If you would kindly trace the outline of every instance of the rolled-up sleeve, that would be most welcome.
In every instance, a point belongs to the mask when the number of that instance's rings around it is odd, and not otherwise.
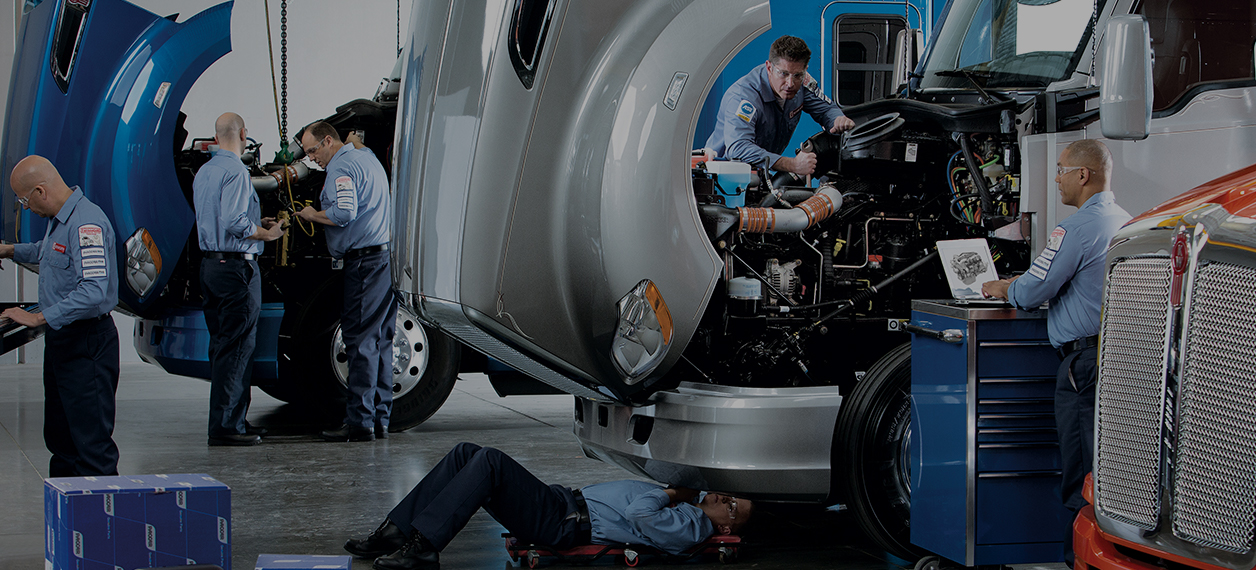
[[[35,243],[20,243],[14,244],[14,254],[13,258],[15,262],[22,263],[38,263],[40,259],[39,251],[40,253],[42,245],[42,240]]]
[[[69,263],[67,268],[56,267],[57,270],[67,270],[74,278],[74,288],[61,299],[49,306],[46,299],[41,299],[41,311],[49,325],[56,330],[77,320],[98,314],[98,308],[107,301],[110,273],[115,268],[105,256],[114,251],[111,230],[98,224],[82,224],[71,229],[71,239],[67,254],[56,254]],[[81,243],[84,236],[94,236],[94,243],[100,244],[83,247]]]
[[[257,227],[249,219],[248,213],[250,202],[250,195],[242,191],[241,172],[230,172],[221,185],[222,190],[219,212],[230,213],[230,218],[222,220],[225,232],[238,239],[245,239],[256,233]]]
[[[355,180],[346,169],[337,168],[328,172],[321,196],[321,200],[328,218],[339,227],[343,227],[357,218],[358,212],[358,189]]]

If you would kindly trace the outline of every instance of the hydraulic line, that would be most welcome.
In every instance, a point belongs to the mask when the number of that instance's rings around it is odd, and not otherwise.
[[[983,219],[993,215],[993,206],[989,190],[985,182],[984,176],[980,167],[976,160],[972,150],[968,135],[960,133],[959,140],[966,164],[969,170],[970,178],[980,197],[982,215]]]
[[[856,306],[870,299],[883,289],[899,279],[905,276],[938,257],[937,250],[913,263],[909,266],[878,283],[857,293],[844,305],[821,317],[803,329],[794,333],[795,337],[804,331],[808,332],[827,321],[851,308]]]

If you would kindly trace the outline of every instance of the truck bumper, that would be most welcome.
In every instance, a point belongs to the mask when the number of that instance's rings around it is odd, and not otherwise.
[[[574,430],[587,456],[623,467],[636,474],[673,485],[735,493],[761,499],[798,502],[822,502],[829,496],[832,440],[841,398],[836,387],[761,389],[682,383],[677,389],[657,394],[652,405],[635,407],[577,398]]]
[[[1135,559],[1122,553],[1118,548],[1118,544],[1131,550],[1137,550],[1148,557],[1205,570],[1225,570],[1220,567],[1166,552],[1148,548],[1144,545],[1133,545],[1107,535],[1099,528],[1092,505],[1086,505],[1078,514],[1073,527],[1074,534],[1075,570],[1164,570],[1164,566]]]
[[[210,337],[202,310],[191,308],[179,308],[158,319],[137,319],[134,331],[134,345],[141,359],[173,374],[206,379],[210,378],[208,355]],[[284,311],[282,303],[264,303],[260,311],[255,351],[253,361],[253,384],[261,384],[279,378],[276,361],[278,334]]]

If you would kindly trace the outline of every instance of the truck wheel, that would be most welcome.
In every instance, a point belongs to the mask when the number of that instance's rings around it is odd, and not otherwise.
[[[262,389],[279,400],[312,406],[343,419],[347,359],[339,321],[342,292],[339,279],[330,279],[311,296],[308,303],[287,307],[279,339],[279,381]],[[394,341],[394,399],[389,431],[401,431],[419,425],[437,411],[451,393],[460,363],[460,345],[446,335],[423,326],[408,309],[399,306]]]
[[[889,553],[907,560],[917,559],[922,553],[910,544],[910,465],[909,450],[911,423],[910,404],[910,387],[911,375],[910,342],[890,351],[876,362],[843,402],[837,423],[833,447],[835,488],[847,497],[847,504],[866,534]]]
[[[458,344],[442,332],[424,326],[409,309],[399,306],[392,349],[393,403],[389,428],[390,432],[403,431],[421,424],[438,410],[451,394],[456,379],[460,352]],[[331,339],[330,363],[340,388],[347,391],[348,359],[341,328],[338,323]]]

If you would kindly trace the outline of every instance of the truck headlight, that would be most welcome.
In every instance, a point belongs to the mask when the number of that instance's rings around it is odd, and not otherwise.
[[[150,234],[143,228],[139,228],[125,243],[127,253],[125,273],[127,284],[136,295],[142,299],[152,290],[161,271],[161,254]]]
[[[640,282],[617,303],[619,317],[611,349],[613,361],[626,384],[634,384],[656,369],[663,360],[672,340],[673,324],[669,310],[656,285],[647,279]]]

